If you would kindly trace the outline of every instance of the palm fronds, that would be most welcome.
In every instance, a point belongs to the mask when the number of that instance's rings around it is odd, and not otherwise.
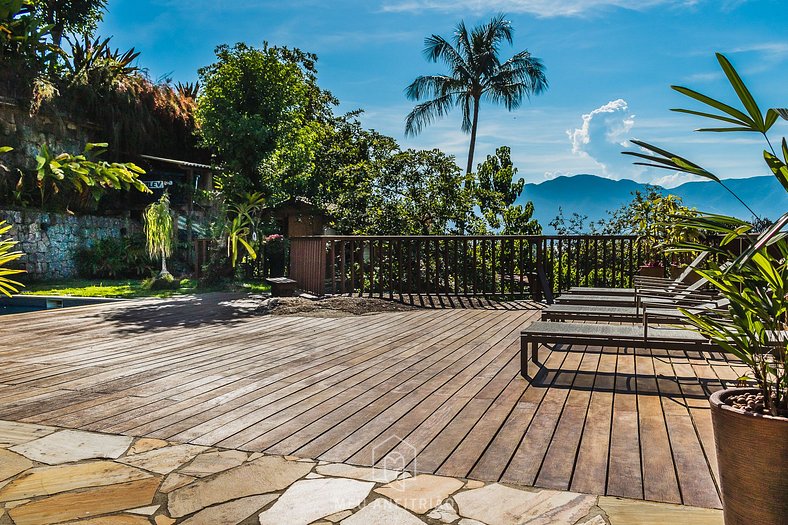
[[[24,273],[25,270],[8,268],[7,265],[23,256],[21,251],[13,250],[17,242],[4,235],[12,228],[4,221],[0,221],[0,293],[9,297],[13,293],[18,292],[18,288],[24,286],[20,282],[10,279],[9,276]]]

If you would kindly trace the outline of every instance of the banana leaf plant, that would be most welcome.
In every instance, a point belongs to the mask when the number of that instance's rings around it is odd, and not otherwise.
[[[730,304],[727,315],[706,314],[684,311],[694,329],[741,359],[750,369],[754,379],[763,394],[766,411],[774,415],[788,415],[788,263],[788,238],[785,231],[788,220],[788,211],[760,234],[752,236],[753,224],[737,218],[707,213],[681,219],[681,224],[698,232],[700,241],[677,243],[667,248],[673,251],[697,251],[710,250],[714,256],[710,268],[698,271]],[[673,111],[713,120],[715,125],[696,130],[702,132],[721,133],[740,132],[760,134],[766,143],[762,158],[781,186],[788,192],[788,145],[783,137],[779,153],[775,150],[768,133],[781,116],[788,121],[788,110],[770,109],[763,112],[733,66],[723,54],[717,54],[717,60],[741,104],[741,108],[733,107],[686,87],[672,86],[674,90],[706,106],[705,110],[677,109]],[[623,153],[640,159],[635,164],[691,174],[713,181],[726,189],[758,219],[758,214],[739,198],[717,175],[684,157],[643,141],[632,140],[642,151]]]
[[[66,191],[74,191],[83,202],[92,200],[97,203],[107,190],[126,191],[133,189],[146,193],[151,192],[139,178],[146,172],[134,163],[112,163],[98,159],[107,151],[108,143],[88,143],[81,155],[73,155],[69,153],[54,154],[46,145],[42,145],[36,157],[36,183],[39,189],[42,208],[49,196]],[[25,179],[20,179],[19,184],[23,185]]]

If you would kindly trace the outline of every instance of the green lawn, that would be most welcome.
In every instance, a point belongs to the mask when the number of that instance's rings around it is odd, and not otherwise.
[[[247,291],[255,293],[270,292],[270,286],[263,283],[234,283],[230,285],[198,288],[196,280],[184,280],[179,290],[151,290],[144,288],[141,280],[114,280],[110,279],[98,280],[74,279],[70,280],[28,283],[19,293],[34,295],[66,295],[84,297],[134,298],[147,297],[163,297],[219,291]]]

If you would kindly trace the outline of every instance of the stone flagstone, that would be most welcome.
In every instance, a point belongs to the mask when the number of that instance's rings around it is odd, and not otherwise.
[[[326,476],[350,478],[365,481],[370,481],[378,483],[388,483],[397,479],[399,472],[383,469],[363,467],[359,467],[345,464],[329,464],[322,466],[317,466],[316,472]]]
[[[0,501],[8,501],[54,494],[81,488],[118,484],[152,477],[152,475],[141,470],[110,461],[94,461],[78,464],[35,468],[30,470],[7,485],[0,490]]]
[[[32,461],[23,456],[4,449],[0,449],[0,481],[10,478],[34,466]]]
[[[140,438],[133,444],[127,453],[127,455],[133,455],[164,447],[169,444],[168,442],[160,439],[148,438]]]
[[[529,491],[515,489],[498,484],[492,484],[485,487],[459,493],[454,496],[460,516],[498,525],[574,525],[579,519],[588,514],[596,502],[596,497],[577,493],[547,490]]]
[[[110,435],[72,430],[63,430],[45,436],[30,442],[14,446],[9,449],[36,461],[53,465],[95,458],[118,458],[127,450],[133,438],[125,436]]]
[[[167,474],[171,472],[192,459],[207,448],[202,446],[183,444],[160,448],[137,454],[120,458],[119,461],[128,465],[134,466],[160,474]]]
[[[409,512],[383,498],[379,498],[367,505],[350,517],[342,521],[340,525],[424,525],[424,522]]]
[[[419,514],[423,514],[439,505],[449,496],[463,487],[464,483],[458,479],[424,474],[397,481],[376,489],[377,493],[384,495],[399,505]]]
[[[224,451],[208,452],[199,455],[188,465],[178,471],[183,474],[199,477],[203,477],[241,465],[247,459],[248,454],[244,452],[235,450],[228,450]]]
[[[181,525],[235,525],[243,521],[257,512],[277,498],[277,494],[266,494],[262,495],[247,497],[226,503],[210,507],[199,512],[179,524]]]
[[[83,491],[71,493],[65,493],[36,500],[9,510],[8,513],[16,525],[44,525],[82,518],[88,518],[139,507],[151,504],[161,478],[148,478],[127,483],[87,489]],[[105,517],[103,522],[99,520],[95,523],[109,523]]]
[[[142,507],[128,510],[127,512],[140,515],[149,516],[153,515],[159,509],[161,505],[149,505],[151,506]]]
[[[0,446],[15,445],[25,443],[43,437],[56,431],[57,429],[53,427],[7,421],[0,421]]]
[[[340,478],[323,478],[325,479],[303,480],[299,481],[290,486],[271,508],[260,514],[259,519],[260,525],[307,525],[326,516],[357,507],[367,497],[374,486],[374,483]]]
[[[457,514],[454,508],[451,504],[447,502],[437,507],[431,511],[427,515],[428,517],[434,519],[441,521],[443,523],[452,523],[461,517]]]
[[[97,518],[69,522],[61,525],[150,525],[150,521],[146,518],[141,516],[130,515],[124,514],[125,515],[108,516],[104,516]]]
[[[168,509],[171,517],[182,517],[214,504],[244,497],[282,490],[311,471],[313,463],[287,461],[280,457],[264,457],[223,472],[212,478],[199,480],[174,491],[169,495]]]
[[[611,525],[657,525],[668,524],[717,525],[724,525],[723,514],[721,510],[701,508],[650,502],[613,497],[601,496],[598,505],[607,515]]]
[[[165,479],[161,486],[159,490],[162,493],[166,494],[176,489],[186,485],[197,479],[191,476],[186,476],[176,473],[172,473]]]
[[[71,521],[60,525],[150,525],[148,518],[144,518],[141,516],[133,516],[130,514],[120,514],[116,516],[104,516],[87,520]]]

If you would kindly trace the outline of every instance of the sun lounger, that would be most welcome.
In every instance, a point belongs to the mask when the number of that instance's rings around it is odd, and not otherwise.
[[[540,344],[551,344],[618,346],[636,348],[649,348],[689,350],[715,350],[719,348],[702,335],[688,329],[676,328],[649,327],[647,331],[643,325],[622,325],[567,323],[536,321],[521,331],[521,374],[527,378],[528,356],[530,346],[530,361],[537,363]]]
[[[692,311],[702,312],[707,311],[724,312],[721,308],[726,305],[728,301],[720,300],[718,301],[705,301],[701,302],[689,301],[683,304],[673,304],[667,305],[657,302],[649,302],[641,303],[639,307],[635,306],[595,306],[568,304],[553,304],[542,310],[541,321],[592,321],[638,323],[644,323],[644,315],[653,322],[684,322],[684,317],[675,306],[686,306]]]
[[[631,296],[639,289],[645,288],[654,289],[672,290],[682,286],[689,286],[687,280],[692,276],[694,271],[705,259],[710,252],[701,252],[684,270],[676,279],[652,277],[635,276],[635,287],[631,288],[587,287],[572,287],[563,294],[598,295]]]

